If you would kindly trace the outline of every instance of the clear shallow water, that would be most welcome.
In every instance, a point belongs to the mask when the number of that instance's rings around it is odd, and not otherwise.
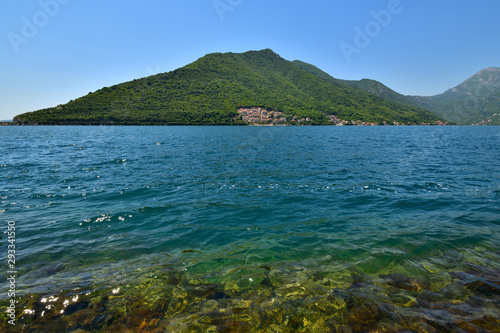
[[[245,321],[237,316],[242,313],[255,321],[252,311],[271,311],[268,318],[250,326],[256,331],[276,324],[283,330],[317,330],[346,327],[359,330],[397,326],[408,328],[418,318],[435,329],[461,326],[460,322],[481,327],[499,324],[500,236],[500,128],[494,127],[8,127],[0,128],[0,163],[2,232],[7,230],[7,221],[16,221],[17,288],[35,314],[24,317],[25,325],[46,325],[39,312],[49,310],[26,300],[71,292],[81,296],[78,311],[67,311],[64,323],[85,313],[92,317],[93,300],[81,301],[86,296],[112,294],[117,307],[105,306],[113,320],[92,321],[80,329],[110,330],[121,321],[114,314],[126,309],[125,301],[142,296],[133,309],[155,305],[161,315],[143,326],[190,331],[236,327],[236,331],[245,331]],[[1,260],[6,263],[7,235],[3,234]],[[319,300],[330,297],[328,304],[340,304],[322,311]],[[442,302],[438,315],[426,304]],[[394,317],[379,314],[385,306]],[[296,323],[284,318],[299,318]],[[0,298],[7,299],[6,290]]]

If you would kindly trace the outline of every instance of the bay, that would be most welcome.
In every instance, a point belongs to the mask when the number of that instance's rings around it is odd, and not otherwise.
[[[284,327],[328,329],[345,327],[380,330],[383,324],[395,328],[450,327],[499,325],[499,314],[500,127],[248,127],[0,127],[2,157],[0,161],[2,241],[1,263],[7,263],[7,226],[10,220],[16,227],[17,291],[29,314],[22,316],[25,325],[46,325],[48,321],[64,321],[67,329],[80,327],[71,321],[85,313],[91,320],[80,329],[110,331],[117,327],[159,327],[175,331],[192,331],[234,326],[239,332],[249,325],[241,316],[255,319],[255,310],[263,311],[255,330],[276,325]],[[115,320],[95,320],[97,313],[90,310],[107,296],[115,296],[115,308],[106,303],[106,312]],[[61,316],[33,301],[60,296],[53,308],[64,312],[71,303],[84,305]],[[142,299],[131,308],[154,308],[149,322],[143,323],[141,315],[124,304],[132,298]],[[320,304],[337,304],[335,311]],[[2,291],[0,299],[8,301],[7,291]]]

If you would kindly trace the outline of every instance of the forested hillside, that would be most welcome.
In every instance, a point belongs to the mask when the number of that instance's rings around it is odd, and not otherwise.
[[[357,81],[353,80],[344,80],[336,79],[312,65],[297,60],[292,63],[307,71],[328,82],[345,84],[382,98],[390,102],[427,110],[443,118],[449,122],[468,125],[472,124],[493,125],[500,125],[500,68],[488,68],[479,72],[456,87],[448,90],[442,94],[434,96],[406,96],[398,93],[379,82],[374,80],[366,79]]]
[[[233,53],[221,53],[209,54],[186,66],[171,72],[156,75],[104,88],[63,105],[47,109],[21,114],[13,119],[20,124],[115,124],[159,125],[180,124],[202,125],[219,124],[243,124],[238,118],[237,109],[241,107],[259,107],[283,112],[289,117],[310,117],[313,124],[330,124],[327,115],[334,115],[344,120],[360,120],[369,122],[432,123],[440,119],[432,113],[411,106],[394,103],[351,86],[337,82],[330,82],[319,77],[282,58],[270,49],[237,54]]]

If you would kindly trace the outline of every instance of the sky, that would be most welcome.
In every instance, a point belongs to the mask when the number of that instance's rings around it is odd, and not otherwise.
[[[242,52],[269,48],[288,60],[300,60],[313,64],[336,78],[354,80],[366,78],[377,80],[401,94],[428,96],[436,95],[454,87],[484,68],[500,66],[500,0],[473,1],[439,0],[311,0],[307,1],[247,0],[49,0],[1,0],[0,8],[0,120],[8,120],[21,113],[60,105],[104,87],[159,73],[171,71],[188,64],[209,53],[218,52]]]

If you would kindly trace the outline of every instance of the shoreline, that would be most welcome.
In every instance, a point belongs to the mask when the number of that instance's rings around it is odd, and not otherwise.
[[[31,127],[54,126],[77,126],[100,127],[137,126],[170,127],[178,126],[209,127],[240,127],[238,126],[250,127],[254,126],[259,127],[441,127],[445,126],[450,127],[456,126],[457,127],[469,127],[473,126],[478,127],[491,127],[500,126],[500,125],[492,125],[484,124],[486,125],[471,124],[467,125],[461,124],[389,124],[385,125],[351,124],[344,125],[326,124],[282,124],[278,125],[268,124],[257,124],[253,123],[245,124],[28,124],[6,123],[0,123],[0,126]]]

